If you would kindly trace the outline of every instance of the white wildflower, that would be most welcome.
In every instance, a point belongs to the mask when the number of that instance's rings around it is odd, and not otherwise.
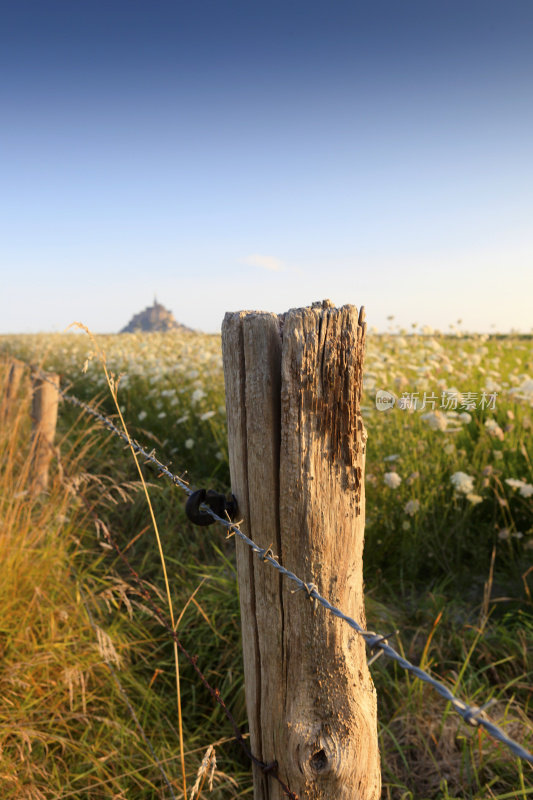
[[[139,421],[143,421],[147,416],[147,412],[145,410],[141,410],[138,415],[138,417]]]
[[[519,479],[509,478],[510,479],[505,479],[505,483],[514,489],[518,489],[521,496],[527,498],[533,495],[533,485]]]
[[[386,485],[393,489],[395,489],[401,484],[402,480],[400,476],[395,472],[388,472],[384,474],[384,481]]]
[[[204,414],[200,415],[200,420],[204,421],[209,419],[215,416],[216,412],[212,410],[212,411],[205,412]]]
[[[191,401],[194,405],[195,404],[206,396],[204,391],[202,389],[198,388],[196,389],[195,389],[191,396]]]
[[[502,429],[494,419],[487,419],[485,423],[485,427],[486,427],[490,435],[502,441],[504,438],[504,434]]]
[[[438,430],[445,431],[447,427],[447,420],[444,414],[437,410],[421,415],[421,419],[425,421],[432,430]]]
[[[505,483],[511,487],[516,489],[520,489],[524,485],[524,481],[518,479],[510,478],[509,479],[505,479]]]
[[[407,502],[404,508],[404,512],[410,516],[414,516],[420,508],[420,502],[416,499]]]
[[[473,492],[474,484],[474,478],[463,472],[459,471],[451,475],[451,481],[455,488],[456,492],[461,493],[467,495]]]
[[[166,412],[163,411],[158,414],[158,418],[162,419],[166,417]]]
[[[192,449],[194,446],[194,440],[191,438],[190,438],[185,441],[185,447],[188,449]]]
[[[484,391],[488,394],[496,392],[497,393],[501,391],[501,386],[495,381],[489,377],[486,382],[484,387]]]
[[[468,493],[466,496],[467,500],[474,505],[476,505],[482,502],[483,501],[483,497],[474,493]]]
[[[518,376],[519,380],[524,379],[522,383],[518,386],[510,390],[509,394],[514,396],[518,399],[533,403],[533,379],[526,375]]]

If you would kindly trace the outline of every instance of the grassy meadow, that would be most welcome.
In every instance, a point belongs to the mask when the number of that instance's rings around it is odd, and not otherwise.
[[[229,723],[182,656],[177,682],[173,642],[104,533],[109,529],[160,607],[168,610],[167,589],[150,511],[139,473],[125,444],[76,408],[61,402],[51,483],[47,496],[33,497],[30,491],[30,386],[26,376],[8,409],[3,399],[0,438],[0,621],[0,782],[3,798],[29,800],[45,798],[170,798],[156,759],[162,764],[177,798],[193,796],[218,800],[252,796],[250,764],[233,739]],[[412,330],[368,335],[363,413],[367,429],[365,570],[368,628],[386,633],[399,629],[391,643],[405,656],[442,679],[465,701],[476,706],[494,700],[488,716],[528,749],[533,749],[532,681],[533,621],[533,340],[526,336],[446,334]],[[108,372],[114,373],[119,405],[130,434],[193,485],[230,490],[220,336],[198,334],[128,334],[90,337],[83,333],[0,336],[0,357],[13,356],[62,374],[62,387],[116,418],[117,412],[95,344],[105,352]],[[499,800],[533,797],[532,769],[481,730],[468,725],[431,689],[382,656],[371,668],[377,691],[384,799],[391,800]],[[145,465],[141,466],[164,555],[177,632],[209,680],[221,693],[239,724],[246,727],[234,545],[221,528],[197,529],[187,521],[181,491]],[[395,395],[395,407],[379,411],[375,401],[384,390]],[[5,397],[6,364],[0,370],[1,399]],[[140,725],[131,717],[120,686],[125,690]]]

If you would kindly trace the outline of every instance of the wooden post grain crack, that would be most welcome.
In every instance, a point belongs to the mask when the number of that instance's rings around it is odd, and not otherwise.
[[[365,334],[364,311],[348,305],[338,309],[328,301],[282,314],[248,311],[225,314],[222,335],[232,490],[238,500],[243,530],[262,548],[271,547],[279,562],[304,580],[315,584],[319,593],[365,627],[363,576],[365,431],[360,412]],[[266,764],[277,760],[279,777],[303,800],[378,800],[381,790],[375,690],[367,667],[364,641],[355,631],[320,605],[315,606],[303,590],[294,593],[295,584],[279,574],[236,538],[246,695],[252,753]],[[254,800],[276,800],[284,796],[279,784],[254,764]]]

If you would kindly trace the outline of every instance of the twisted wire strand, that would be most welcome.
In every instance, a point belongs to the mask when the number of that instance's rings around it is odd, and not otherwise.
[[[470,706],[452,693],[445,684],[435,679],[426,672],[403,657],[387,643],[387,638],[373,631],[366,631],[354,620],[319,594],[314,584],[305,582],[292,572],[281,565],[268,549],[261,548],[240,529],[238,525],[220,517],[206,504],[201,504],[200,508],[228,530],[228,535],[236,535],[250,547],[260,558],[263,563],[267,562],[281,574],[297,584],[298,588],[305,591],[309,598],[319,603],[337,617],[343,620],[362,637],[371,651],[378,648],[386,655],[395,661],[403,668],[428,684],[452,705],[453,709],[468,723],[474,726],[480,725],[494,738],[506,746],[517,756],[533,764],[533,754],[507,735],[501,728],[487,718],[484,709],[488,706]],[[81,408],[100,421],[110,430],[124,440],[138,453],[157,466],[160,475],[164,475],[190,495],[192,491],[186,483],[155,457],[154,450],[149,452],[136,441],[118,429],[110,419],[79,399],[59,389],[59,392],[65,400]],[[39,371],[39,377],[46,380],[46,375]]]

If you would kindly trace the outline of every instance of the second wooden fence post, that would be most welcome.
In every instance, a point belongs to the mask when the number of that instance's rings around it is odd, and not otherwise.
[[[7,377],[4,395],[2,399],[2,409],[1,416],[3,425],[7,423],[14,414],[14,408],[18,390],[26,366],[23,362],[13,358],[6,362]]]
[[[294,309],[281,316],[263,312],[240,312],[225,314],[222,335],[232,490],[238,500],[243,530],[262,548],[270,547],[283,566],[317,587],[317,591],[365,627],[362,566],[364,530],[364,469],[366,434],[360,414],[365,325],[355,306],[333,307],[328,300],[308,308]],[[266,564],[236,537],[238,575],[240,592],[246,696],[252,752],[265,763],[278,761],[278,775],[303,800],[378,800],[381,789],[375,690],[367,667],[364,641],[355,631],[320,605],[315,606],[303,590],[294,594],[295,585]],[[254,800],[280,800],[284,795],[280,785],[254,764]]]
[[[59,375],[50,373],[43,377],[33,376],[32,421],[33,454],[32,463],[32,494],[36,495],[47,489],[49,480],[49,466],[52,458],[57,418],[59,394],[58,390],[60,381]]]

